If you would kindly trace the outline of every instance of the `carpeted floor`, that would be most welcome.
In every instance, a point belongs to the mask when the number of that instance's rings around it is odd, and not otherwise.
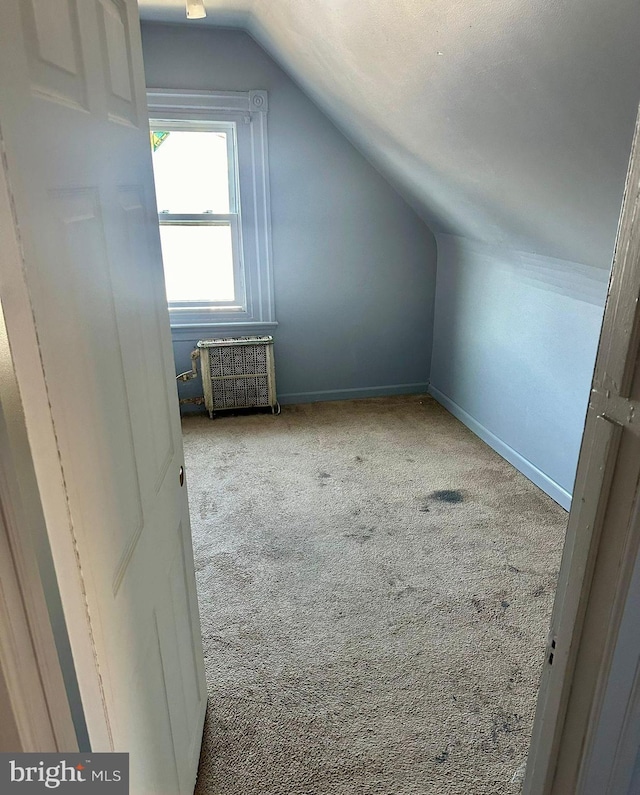
[[[284,407],[281,416],[258,415],[185,418],[184,427],[196,565],[210,700],[197,789],[198,795],[481,795],[517,793],[526,754],[567,514],[430,398],[411,396]]]

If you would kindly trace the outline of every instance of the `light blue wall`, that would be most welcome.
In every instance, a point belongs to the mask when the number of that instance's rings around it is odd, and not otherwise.
[[[608,270],[475,243],[456,236],[438,236],[438,265],[431,384],[432,394],[497,450],[566,507],[572,491],[608,281]]]
[[[269,93],[268,123],[275,293],[278,326],[274,333],[278,391],[281,403],[426,390],[430,362],[436,255],[435,242],[429,230],[400,196],[275,63],[248,35],[240,31],[165,25],[143,25],[143,38],[146,78],[148,87],[233,90],[267,89]],[[209,335],[203,331],[190,335],[183,332],[173,334],[177,371],[190,369],[189,354],[198,338]],[[179,386],[183,397],[202,393],[197,380]]]

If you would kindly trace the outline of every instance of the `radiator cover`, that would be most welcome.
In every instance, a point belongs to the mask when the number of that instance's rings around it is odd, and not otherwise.
[[[218,411],[258,407],[270,407],[273,413],[280,413],[276,395],[273,336],[252,336],[234,338],[202,340],[197,343],[200,359],[205,405],[211,418]]]

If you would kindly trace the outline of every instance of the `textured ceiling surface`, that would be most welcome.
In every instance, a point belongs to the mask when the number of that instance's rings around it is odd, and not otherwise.
[[[186,22],[182,0],[138,0],[143,20],[244,27],[274,57],[412,204],[435,231],[450,232],[484,242],[603,267],[610,263],[640,88],[640,6],[633,0],[439,0],[204,0],[209,14],[203,22]]]

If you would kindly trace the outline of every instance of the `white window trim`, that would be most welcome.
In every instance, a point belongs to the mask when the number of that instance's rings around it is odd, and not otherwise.
[[[275,325],[275,311],[271,241],[271,225],[267,130],[268,94],[262,90],[243,92],[201,91],[151,88],[147,92],[149,116],[153,121],[162,120],[175,124],[188,124],[192,128],[203,122],[236,122],[238,169],[243,246],[244,306],[227,311],[220,307],[198,308],[170,307],[171,326],[175,329],[189,329],[206,328],[219,333],[229,330],[238,330]]]

